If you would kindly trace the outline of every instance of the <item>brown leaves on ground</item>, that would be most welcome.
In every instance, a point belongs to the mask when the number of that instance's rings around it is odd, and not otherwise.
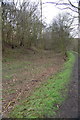
[[[63,56],[59,54],[55,54],[52,52],[46,52],[44,53],[39,54],[37,52],[34,56],[34,54],[30,56],[24,55],[21,54],[19,59],[19,55],[18,58],[16,54],[16,60],[13,61],[15,62],[10,62],[10,65],[9,63],[7,67],[7,68],[5,67],[7,63],[8,62],[4,63],[6,62],[3,63],[4,67],[3,72],[3,113],[4,117],[8,117],[8,114],[13,107],[17,104],[19,104],[19,100],[24,99],[29,96],[34,92],[35,88],[39,87],[41,84],[41,83],[45,82],[48,78],[49,77],[59,71],[64,61],[63,58]],[[10,69],[10,74],[9,72],[9,68],[11,64],[12,67],[12,65],[16,66],[16,65],[21,63],[19,62],[18,64],[18,61],[25,62],[31,62],[28,64],[23,64],[23,66],[22,66],[18,69],[17,70],[17,66],[15,70],[13,69],[14,68]],[[4,75],[12,75],[12,78],[9,78],[5,79]],[[6,69],[6,73],[5,70],[5,68]]]

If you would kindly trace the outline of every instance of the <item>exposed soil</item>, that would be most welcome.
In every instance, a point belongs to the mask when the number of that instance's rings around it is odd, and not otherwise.
[[[78,112],[78,57],[76,60],[73,71],[72,78],[71,82],[69,86],[68,96],[66,100],[64,102],[60,107],[58,114],[57,114],[56,118],[78,118],[79,117]],[[76,56],[77,57],[77,54]]]
[[[35,88],[39,87],[42,83],[46,81],[48,78],[49,77],[54,74],[60,70],[64,62],[63,57],[61,54],[54,54],[54,53],[50,51],[46,52],[46,51],[42,53],[35,53],[37,54],[32,53],[26,54],[26,51],[25,54],[12,54],[14,55],[10,58],[8,57],[7,56],[8,60],[4,60],[7,57],[3,57],[3,88],[3,117],[8,117],[8,115],[11,110],[15,105],[19,103],[20,100],[24,99],[32,94],[35,90]]]

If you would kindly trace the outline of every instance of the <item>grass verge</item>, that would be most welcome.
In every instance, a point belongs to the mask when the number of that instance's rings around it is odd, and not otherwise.
[[[72,52],[68,52],[68,59],[63,66],[63,68],[60,72],[55,75],[50,77],[47,81],[46,83],[42,84],[40,88],[37,88],[33,94],[25,100],[20,102],[20,104],[14,107],[14,108],[10,114],[10,118],[39,118],[52,117],[56,115],[56,111],[59,109],[59,105],[61,105],[61,103],[65,100],[66,96],[67,87],[65,87],[69,84],[70,80],[71,72],[72,74],[73,65],[75,61],[75,57],[73,53]]]

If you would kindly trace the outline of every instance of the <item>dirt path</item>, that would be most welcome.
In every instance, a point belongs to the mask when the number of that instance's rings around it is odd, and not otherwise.
[[[74,67],[72,76],[72,80],[70,84],[68,93],[68,97],[65,102],[64,102],[60,108],[60,110],[58,111],[60,111],[56,117],[57,118],[78,118],[78,58],[77,58],[75,64]],[[76,58],[77,56],[76,54]]]

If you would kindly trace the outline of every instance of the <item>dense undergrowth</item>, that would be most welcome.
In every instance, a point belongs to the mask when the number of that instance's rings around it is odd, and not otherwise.
[[[73,53],[72,52],[68,52],[68,58],[66,62],[64,63],[63,68],[61,71],[54,75],[49,78],[46,83],[43,83],[40,87],[35,90],[35,92],[33,92],[32,96],[31,96],[20,102],[20,104],[14,107],[14,108],[10,114],[10,117],[13,118],[44,118],[48,117],[46,118],[54,117],[56,115],[56,111],[59,110],[59,107],[65,99],[67,95],[67,91],[68,89],[67,85],[69,84],[72,71],[73,66],[75,59],[75,57]]]

